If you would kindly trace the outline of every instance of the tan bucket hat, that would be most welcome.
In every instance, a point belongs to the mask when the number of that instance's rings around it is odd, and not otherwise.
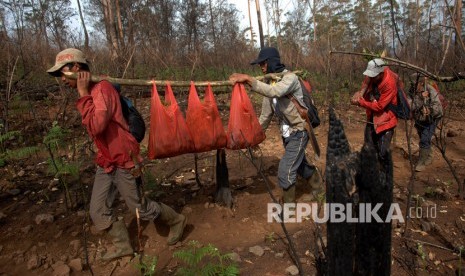
[[[88,65],[88,62],[85,57],[82,51],[79,50],[74,48],[68,48],[58,53],[56,57],[55,64],[54,66],[47,70],[48,73],[53,76],[58,77],[61,75],[60,71],[63,66],[69,63],[71,63],[75,62],[84,64]]]

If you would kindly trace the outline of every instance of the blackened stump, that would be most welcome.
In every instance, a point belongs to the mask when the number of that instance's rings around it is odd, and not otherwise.
[[[230,208],[231,208],[233,204],[233,200],[230,187],[229,178],[229,174],[227,166],[225,149],[218,149],[216,156],[216,185],[215,202],[223,204]]]
[[[328,137],[328,143],[326,167],[326,203],[340,203],[347,207],[350,202],[353,207],[352,212],[354,217],[360,219],[359,212],[360,203],[370,203],[374,206],[378,203],[384,204],[377,214],[385,221],[392,199],[392,161],[389,154],[387,166],[380,166],[376,150],[370,137],[365,137],[364,145],[361,152],[351,153],[342,123],[337,118],[332,108],[330,108],[330,123]],[[326,260],[319,262],[327,265],[319,268],[320,274],[335,275],[390,275],[391,223],[378,222],[364,223],[349,223],[345,221],[337,223],[329,221],[327,225],[327,245]]]

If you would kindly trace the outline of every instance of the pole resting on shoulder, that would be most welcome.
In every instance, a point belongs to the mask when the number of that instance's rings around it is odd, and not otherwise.
[[[189,87],[192,82],[190,81],[179,81],[157,80],[128,79],[110,77],[108,76],[101,76],[91,75],[91,82],[98,82],[104,80],[114,83],[122,85],[135,86],[151,86],[154,84],[158,86],[165,86],[169,84],[173,87]],[[233,86],[233,82],[229,81],[195,81],[193,82],[196,87],[203,86]],[[267,78],[275,78],[279,77],[283,75],[283,73],[273,73],[271,74],[267,74],[263,76],[255,77],[255,79],[260,80]],[[64,77],[72,79],[77,79],[77,73],[69,72],[64,72]],[[299,75],[303,71],[293,71],[292,73]]]

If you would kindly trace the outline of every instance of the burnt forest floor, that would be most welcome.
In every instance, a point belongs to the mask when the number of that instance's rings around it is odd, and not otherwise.
[[[196,186],[194,154],[147,162],[145,190],[148,196],[165,203],[188,216],[188,224],[182,242],[170,247],[166,245],[167,230],[150,222],[141,222],[142,234],[138,239],[137,220],[121,200],[116,201],[115,212],[127,222],[134,247],[142,246],[144,257],[157,257],[157,275],[172,275],[184,264],[172,253],[188,248],[189,241],[196,240],[201,245],[213,244],[223,254],[233,252],[241,275],[286,275],[286,269],[293,265],[288,244],[280,224],[267,222],[267,204],[272,201],[263,179],[243,152],[227,150],[227,160],[234,205],[231,209],[214,204],[216,152],[198,153],[198,172],[202,186]],[[140,271],[135,267],[140,257],[126,257],[106,264],[98,260],[98,256],[110,243],[103,234],[93,230],[86,218],[85,204],[90,198],[95,168],[90,151],[83,146],[76,154],[80,161],[79,181],[69,183],[71,197],[65,200],[62,185],[46,172],[46,155],[37,154],[30,158],[1,168],[0,221],[0,275],[90,275],[89,267],[85,265],[87,256],[94,275],[137,275]],[[423,210],[422,218],[410,219],[405,233],[405,224],[394,221],[392,235],[392,275],[455,275],[464,264],[456,250],[465,245],[465,201],[457,196],[457,185],[446,163],[438,151],[434,148],[434,162],[426,171],[416,174],[411,206]],[[391,147],[394,164],[394,202],[398,202],[405,216],[409,180],[411,176],[404,122],[400,121]],[[286,224],[306,276],[316,274],[315,253],[318,248],[315,238],[316,225],[310,220],[305,220],[301,223]],[[266,133],[267,139],[260,145],[262,158],[258,161],[270,182],[273,195],[277,198],[281,196],[276,177],[279,159],[284,151],[275,121]],[[465,127],[463,115],[453,113],[448,122],[447,155],[461,180],[465,178]],[[352,151],[359,151],[363,143],[364,113],[362,109],[344,106],[335,109],[343,123]],[[323,154],[319,160],[314,160],[310,147],[307,155],[324,174],[328,124],[326,110],[319,109],[323,124],[315,130]],[[85,145],[87,139],[74,110],[70,108],[68,117],[81,145]],[[309,191],[303,181],[299,179],[297,193],[298,200]],[[412,146],[414,157],[418,155],[418,137],[414,132]],[[148,107],[141,108],[148,123]],[[146,151],[148,137],[141,143]],[[67,210],[66,201],[73,206]],[[321,227],[324,239],[325,225]],[[31,128],[28,133],[36,135]]]

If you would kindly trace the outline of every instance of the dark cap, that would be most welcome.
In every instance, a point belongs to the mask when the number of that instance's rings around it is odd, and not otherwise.
[[[278,58],[279,61],[280,57],[279,53],[277,49],[273,47],[265,47],[261,49],[259,53],[258,58],[250,63],[252,65],[259,64],[271,58]]]

